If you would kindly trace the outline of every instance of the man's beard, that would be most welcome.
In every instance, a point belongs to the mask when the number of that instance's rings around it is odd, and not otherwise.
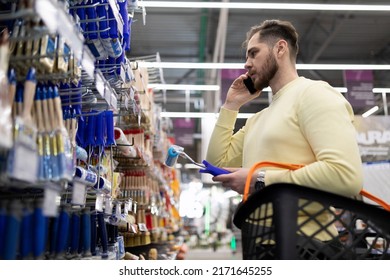
[[[258,90],[262,90],[267,87],[268,87],[270,82],[274,77],[278,70],[278,65],[272,53],[270,53],[265,62],[261,68],[261,71],[257,73],[258,75],[258,79],[256,79],[255,84],[255,88]]]

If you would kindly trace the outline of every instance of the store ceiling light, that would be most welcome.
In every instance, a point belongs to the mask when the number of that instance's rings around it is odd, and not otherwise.
[[[179,90],[177,91],[185,90],[210,91],[219,91],[221,86],[217,85],[206,85],[184,84],[148,84],[148,88],[160,90]],[[372,91],[374,93],[390,93],[390,88],[373,88]],[[342,93],[347,93],[348,89],[345,87],[333,87],[337,90]],[[271,92],[271,87],[267,87],[263,89],[263,92]]]
[[[374,106],[374,107],[370,109],[364,113],[363,112],[362,117],[366,118],[367,117],[371,115],[377,111],[378,111],[379,107],[378,106]]]
[[[217,119],[217,118],[219,114],[217,113],[194,112],[161,112],[160,115],[161,117],[172,118],[212,118]],[[253,113],[239,113],[237,117],[238,118],[242,119],[246,119],[254,115]]]
[[[153,62],[139,61],[138,63],[139,67],[152,68],[160,68],[183,69],[244,69],[244,63],[204,63],[182,62]],[[297,70],[390,70],[390,64],[296,64]]]
[[[223,8],[234,9],[246,9],[277,10],[288,10],[333,11],[352,11],[359,12],[357,11],[366,12],[383,12],[390,11],[390,5],[369,5],[347,4],[321,4],[299,3],[259,3],[237,2],[200,2],[168,1],[139,1],[139,6],[147,8],[149,7],[164,8],[200,8],[219,9]]]
[[[214,113],[194,112],[161,112],[160,115],[161,117],[170,118],[208,118],[208,119],[212,118],[217,119],[218,115],[218,113]],[[375,106],[364,113],[363,112],[362,117],[366,118],[374,113],[379,110],[379,106]],[[247,119],[255,114],[253,113],[239,113],[237,117],[239,119]]]
[[[148,84],[148,88],[152,89],[161,90],[180,90],[187,91],[185,90],[202,91],[219,91],[221,86],[217,85],[205,85],[185,84]]]

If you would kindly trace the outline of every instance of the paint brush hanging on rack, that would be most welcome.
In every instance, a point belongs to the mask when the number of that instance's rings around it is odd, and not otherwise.
[[[12,145],[12,133],[11,116],[13,97],[15,95],[16,87],[16,78],[14,70],[12,69],[8,72],[9,50],[9,38],[8,31],[4,30],[0,35],[0,135],[3,135],[0,139],[0,149],[3,148],[9,149]]]
[[[14,125],[15,138],[13,147],[8,158],[7,167],[8,165],[8,176],[15,179],[30,182],[36,182],[38,175],[39,164],[36,140],[37,128],[32,115],[32,108],[37,84],[35,68],[31,67],[29,70],[22,88],[18,88],[16,96],[16,104],[22,105],[17,109]],[[18,102],[21,98],[23,102]]]

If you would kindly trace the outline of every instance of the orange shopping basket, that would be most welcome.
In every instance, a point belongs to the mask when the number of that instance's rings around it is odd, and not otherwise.
[[[287,169],[294,170],[304,167],[304,165],[287,163],[270,162],[264,161],[266,162],[259,162],[253,165],[250,169],[247,178],[244,191],[243,197],[243,201],[246,201],[247,198],[249,193],[251,179],[252,175],[256,169],[258,169],[262,167],[275,167]],[[386,210],[390,212],[390,205],[383,200],[369,192],[364,189],[363,188],[360,192],[361,195],[375,202]]]

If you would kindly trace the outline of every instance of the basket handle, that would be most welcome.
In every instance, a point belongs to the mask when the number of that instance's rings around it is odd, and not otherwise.
[[[264,162],[260,162],[256,163],[251,167],[247,176],[245,185],[243,197],[243,201],[245,202],[248,197],[252,175],[256,169],[263,167],[274,167],[283,168],[291,170],[296,170],[305,166],[304,165],[287,163],[272,162],[268,161],[262,161]],[[384,208],[385,210],[390,211],[390,204],[387,203],[383,200],[377,197],[366,190],[362,189],[359,194],[375,202]]]

